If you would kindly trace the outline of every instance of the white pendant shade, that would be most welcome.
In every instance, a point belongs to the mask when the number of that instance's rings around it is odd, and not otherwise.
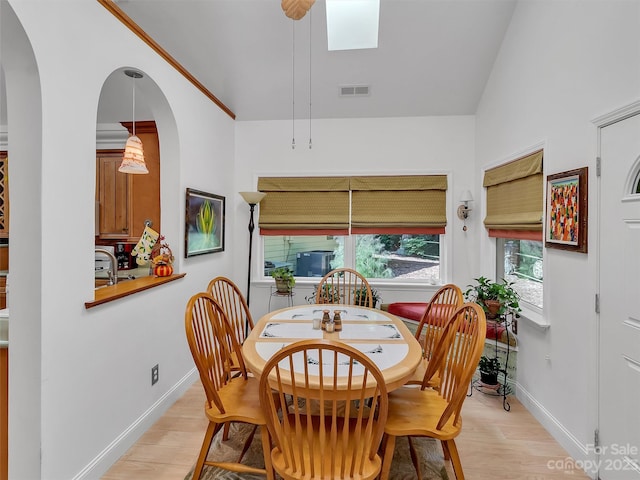
[[[125,150],[122,162],[118,170],[119,172],[131,174],[148,174],[149,172],[146,166],[144,158],[143,146],[140,138],[134,135],[131,135],[126,142]]]

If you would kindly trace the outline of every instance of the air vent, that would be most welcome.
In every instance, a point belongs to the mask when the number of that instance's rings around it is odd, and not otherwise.
[[[344,85],[340,87],[340,96],[370,96],[370,87],[367,85]]]

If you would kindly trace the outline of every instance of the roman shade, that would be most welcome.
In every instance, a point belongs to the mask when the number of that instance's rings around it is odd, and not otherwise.
[[[351,231],[357,234],[377,233],[398,234],[444,234],[446,224],[446,201],[447,179],[446,175],[431,175],[427,176],[363,176],[350,178],[350,188],[352,192]]]
[[[258,181],[258,190],[267,194],[260,204],[259,226],[261,235],[347,235],[349,230],[349,177],[261,177]]]
[[[486,216],[484,220],[485,227],[489,230],[489,236],[503,238],[515,238],[542,241],[542,223],[544,206],[543,197],[544,187],[542,171],[543,161],[543,151],[541,150],[521,158],[486,171],[484,176],[483,185],[487,190],[486,195]]]

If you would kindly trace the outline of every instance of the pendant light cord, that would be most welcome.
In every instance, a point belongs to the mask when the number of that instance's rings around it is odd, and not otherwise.
[[[135,82],[136,78],[134,74],[132,77],[133,92],[132,96],[133,102],[133,110],[132,114],[133,124],[133,136],[137,135],[136,134],[135,129]]]
[[[309,9],[309,148],[310,150],[312,147],[311,122],[312,110],[311,85],[312,79],[312,63],[311,59],[312,55],[312,13]]]
[[[295,20],[292,20],[292,149],[295,149]]]

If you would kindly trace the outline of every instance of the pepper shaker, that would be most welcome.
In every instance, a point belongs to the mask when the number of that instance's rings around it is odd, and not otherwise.
[[[340,332],[338,331],[342,331],[342,324],[341,315],[340,317],[341,310],[334,310],[334,315],[333,319],[335,331]]]

